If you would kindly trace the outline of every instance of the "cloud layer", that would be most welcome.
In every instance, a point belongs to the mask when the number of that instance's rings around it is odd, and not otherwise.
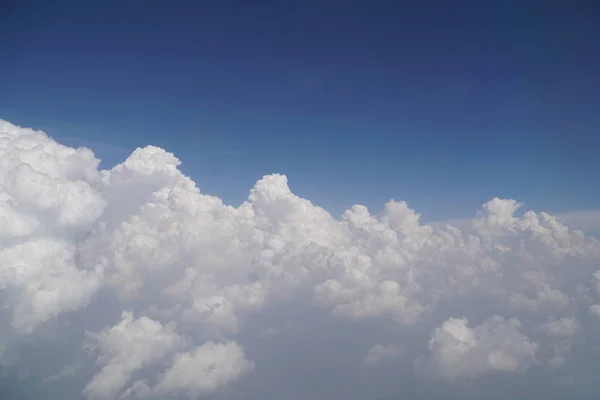
[[[56,142],[43,133],[0,121],[0,305],[0,363],[8,390],[25,390],[27,394],[96,400],[122,398],[272,398],[326,398],[374,393],[385,383],[390,396],[405,391],[443,397],[493,395],[496,385],[506,381],[523,382],[529,394],[564,393],[582,397],[594,387],[593,368],[599,347],[600,305],[600,241],[568,228],[551,215],[529,211],[519,215],[519,202],[496,198],[483,205],[466,227],[421,225],[418,214],[402,201],[389,201],[378,216],[358,204],[337,218],[290,191],[286,176],[274,174],[257,181],[244,204],[234,209],[215,197],[202,194],[193,181],[178,171],[179,159],[157,147],[140,148],[111,170],[99,170],[99,160],[86,148],[72,149]],[[534,385],[541,379],[552,379],[545,387]]]

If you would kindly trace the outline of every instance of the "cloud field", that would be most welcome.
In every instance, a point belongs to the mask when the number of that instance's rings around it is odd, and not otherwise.
[[[522,212],[516,200],[494,198],[473,213],[475,217],[462,227],[421,225],[418,214],[403,201],[389,201],[379,215],[358,204],[338,218],[291,192],[285,175],[265,175],[251,189],[247,201],[236,209],[205,193],[178,170],[179,159],[158,147],[137,148],[124,162],[102,171],[91,149],[65,147],[41,132],[0,121],[0,397],[5,398],[159,399],[212,398],[216,399],[451,398],[506,398],[507,393],[531,398],[587,398],[598,390],[595,373],[600,353],[600,242],[566,226],[547,213]]]

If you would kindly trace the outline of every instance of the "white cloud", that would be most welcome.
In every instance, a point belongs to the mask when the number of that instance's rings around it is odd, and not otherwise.
[[[558,213],[554,215],[557,221],[572,230],[578,230],[583,232],[587,235],[598,237],[600,234],[600,210],[578,210]],[[443,221],[439,221],[432,223],[432,226],[439,227],[444,227],[448,225],[451,225],[461,229],[467,229],[472,226],[474,218],[466,218],[464,219],[452,219]]]
[[[153,146],[135,150],[129,159],[109,170],[98,170],[99,161],[90,150],[64,147],[43,133],[1,122],[0,127],[0,304],[0,363],[6,366],[36,365],[52,387],[62,384],[55,372],[68,365],[82,365],[75,377],[87,398],[157,397],[253,390],[256,397],[264,396],[267,384],[276,385],[266,371],[294,376],[300,371],[307,376],[330,363],[316,361],[330,352],[341,358],[354,349],[372,348],[363,361],[384,366],[391,355],[421,361],[429,375],[457,381],[482,375],[510,375],[535,369],[537,348],[556,356],[550,363],[566,371],[584,364],[570,361],[588,347],[599,346],[595,333],[600,297],[597,271],[600,260],[600,241],[564,226],[557,217],[529,211],[517,216],[519,202],[496,198],[483,205],[474,218],[453,226],[423,225],[418,214],[402,201],[389,201],[380,215],[374,215],[364,206],[353,206],[338,221],[321,208],[293,194],[284,175],[265,175],[251,190],[247,202],[236,208],[225,205],[220,199],[201,193],[195,183],[179,171],[179,160],[172,154]],[[100,355],[95,366],[80,350],[85,342]],[[313,361],[297,367],[292,355]],[[308,321],[320,321],[312,337]],[[240,378],[254,369],[252,383]],[[78,393],[64,392],[56,398],[74,397]],[[312,344],[327,340],[320,351]],[[578,341],[561,342],[580,333]],[[399,343],[402,347],[386,346],[375,343]],[[265,328],[280,334],[266,336]],[[435,325],[427,353],[427,339]],[[84,342],[83,332],[94,332]],[[481,324],[469,325],[466,318]]]
[[[246,360],[243,349],[235,342],[218,343],[208,342],[190,351],[177,354],[174,358],[172,365],[159,379],[154,391],[162,396],[182,392],[187,394],[194,398],[201,394],[213,392],[237,379],[246,373],[254,369],[254,364],[250,361]]]
[[[137,381],[118,397],[123,399],[132,398],[168,398],[182,394],[194,400],[200,396],[212,393],[226,386],[254,369],[254,363],[246,359],[242,348],[236,343],[232,341],[220,343],[211,341],[188,351],[183,351],[174,355],[170,367],[159,376],[155,385],[151,386],[144,380]]]
[[[460,378],[473,377],[494,372],[516,372],[526,370],[536,362],[535,354],[538,348],[538,344],[532,341],[526,336],[519,332],[521,325],[517,319],[506,320],[497,316],[486,320],[483,324],[470,328],[466,318],[450,318],[434,331],[429,342],[430,357],[428,361],[432,369],[443,378],[452,381]]]
[[[155,362],[184,345],[185,341],[174,332],[175,326],[172,324],[164,326],[158,322],[146,317],[135,319],[131,312],[123,312],[121,320],[117,325],[105,329],[99,333],[90,333],[91,344],[89,346],[93,349],[98,349],[100,354],[96,362],[103,366],[83,390],[83,394],[90,399],[114,399],[131,378],[133,373]]]

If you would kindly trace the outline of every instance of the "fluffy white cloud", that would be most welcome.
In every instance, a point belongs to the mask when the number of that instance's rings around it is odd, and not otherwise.
[[[185,342],[174,331],[174,324],[163,326],[158,322],[146,317],[134,318],[131,312],[123,312],[120,322],[116,325],[105,329],[99,333],[90,333],[89,337],[91,341],[90,348],[99,350],[100,354],[96,361],[103,368],[97,373],[83,390],[83,394],[89,399],[114,399],[131,378],[133,373],[159,360],[169,353],[182,346]]]
[[[489,319],[471,329],[466,318],[451,318],[445,321],[441,327],[435,329],[429,342],[430,357],[428,361],[435,372],[445,379],[452,380],[465,377],[473,377],[494,372],[513,372],[525,370],[536,362],[535,354],[539,346],[520,332],[521,323],[515,319],[507,320],[497,316]]]
[[[220,199],[201,193],[195,183],[179,171],[179,159],[158,147],[140,148],[111,170],[98,170],[99,162],[90,150],[64,147],[41,132],[0,121],[0,305],[0,364],[15,369],[28,362],[48,388],[72,379],[80,383],[69,386],[88,398],[195,396],[227,390],[254,390],[255,397],[263,397],[269,371],[306,374],[330,364],[319,357],[356,350],[367,364],[379,364],[393,356],[398,364],[417,359],[428,375],[452,381],[486,375],[516,376],[549,363],[567,371],[574,356],[600,344],[595,334],[600,314],[600,243],[543,212],[518,214],[519,202],[495,198],[481,207],[474,219],[457,226],[431,226],[420,223],[420,216],[403,201],[389,201],[378,215],[357,204],[336,221],[327,211],[293,194],[284,175],[268,175],[258,181],[240,207],[226,206]],[[96,364],[92,364],[81,348],[97,352]],[[314,322],[322,332],[322,338],[307,327]],[[330,340],[320,351],[311,343]],[[252,370],[256,383],[242,380]],[[305,359],[305,366],[296,366],[294,357]],[[73,392],[61,392],[56,398],[73,397]],[[375,343],[402,343],[402,348]],[[42,356],[56,348],[54,358]],[[266,330],[281,334],[264,336]]]
[[[208,342],[190,351],[177,354],[174,358],[172,366],[159,378],[155,391],[163,397],[169,394],[183,392],[194,398],[200,394],[213,392],[218,389],[237,379],[245,373],[250,371],[254,368],[254,364],[246,359],[242,348],[235,342],[218,343]]]
[[[235,342],[218,343],[210,341],[189,351],[185,351],[175,354],[170,367],[158,377],[156,384],[152,387],[144,380],[137,381],[118,397],[123,399],[132,398],[166,398],[182,394],[194,399],[222,388],[254,369],[254,364],[246,359],[242,348]]]

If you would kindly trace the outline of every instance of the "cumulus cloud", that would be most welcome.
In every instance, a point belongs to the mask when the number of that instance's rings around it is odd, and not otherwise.
[[[208,342],[191,351],[177,354],[174,359],[172,365],[159,379],[155,391],[163,396],[174,392],[183,391],[194,397],[203,393],[210,393],[236,379],[254,368],[254,364],[250,361],[246,360],[243,349],[235,342],[220,343]]]
[[[89,399],[111,399],[115,397],[130,379],[133,373],[160,359],[182,345],[182,340],[174,331],[174,324],[163,326],[159,322],[143,317],[135,320],[131,312],[123,312],[119,323],[98,333],[90,333],[89,337],[92,342],[89,347],[93,349],[98,349],[100,353],[97,359],[97,363],[102,365],[102,369],[97,373],[83,390],[83,394]]]
[[[468,327],[468,320],[464,318],[450,318],[434,331],[429,342],[430,357],[428,361],[431,365],[432,369],[444,379],[451,380],[467,377],[473,377],[494,372],[511,372],[524,371],[536,362],[535,355],[539,345],[520,332],[521,323],[517,319],[506,320],[502,317],[495,316],[472,328]]]
[[[177,398],[245,394],[250,398],[261,398],[276,388],[293,398],[326,397],[333,387],[348,387],[347,397],[363,372],[352,370],[351,363],[402,368],[388,384],[415,384],[416,375],[426,380],[420,391],[436,382],[463,382],[497,376],[528,380],[526,374],[550,374],[545,366],[555,366],[565,380],[587,365],[586,354],[600,345],[596,336],[600,315],[600,242],[546,213],[520,212],[522,205],[515,200],[495,198],[484,204],[469,223],[439,226],[422,225],[419,214],[402,201],[389,201],[379,214],[357,204],[336,220],[325,210],[293,194],[284,175],[267,175],[256,183],[245,202],[236,208],[200,191],[195,182],[181,173],[175,155],[153,146],[138,149],[111,170],[99,170],[100,162],[89,149],[65,147],[43,133],[0,121],[0,304],[0,364],[5,371],[27,367],[30,387],[56,388],[56,398]],[[293,378],[307,383],[303,387],[291,383]]]

